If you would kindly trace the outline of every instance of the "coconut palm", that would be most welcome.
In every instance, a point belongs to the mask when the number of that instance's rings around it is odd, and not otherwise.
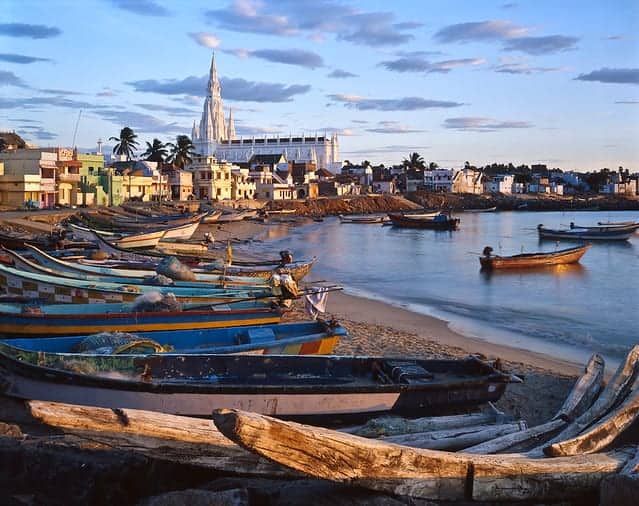
[[[403,165],[408,168],[417,169],[425,169],[425,162],[422,156],[418,152],[414,152],[410,154],[409,158],[403,160]]]
[[[431,170],[431,171],[435,170],[440,167],[439,166],[436,162],[430,162],[429,165],[429,170]]]
[[[146,141],[147,149],[142,155],[147,161],[151,161],[156,162],[160,165],[164,162],[168,155],[167,146],[157,138],[154,138],[152,144]]]
[[[118,141],[112,151],[118,155],[125,155],[128,161],[132,158],[134,153],[137,149],[138,144],[137,140],[137,136],[132,129],[128,127],[124,127],[120,132],[120,137],[110,137],[109,140]]]
[[[178,135],[175,144],[171,143],[167,143],[167,147],[170,147],[170,153],[167,161],[174,164],[174,165],[183,169],[186,163],[192,163],[192,157],[194,154],[194,146],[190,138],[185,135]]]

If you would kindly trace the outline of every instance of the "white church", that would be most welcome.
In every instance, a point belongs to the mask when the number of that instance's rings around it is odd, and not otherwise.
[[[335,133],[329,138],[325,136],[306,136],[262,138],[237,138],[231,110],[229,111],[228,124],[225,120],[221,95],[221,87],[218,78],[214,54],[211,63],[207,92],[199,127],[194,123],[191,137],[197,153],[208,156],[213,155],[219,160],[238,164],[249,162],[254,155],[282,155],[289,161],[298,163],[313,162],[317,169],[325,169],[335,173],[341,172],[342,163],[339,159],[338,139]]]

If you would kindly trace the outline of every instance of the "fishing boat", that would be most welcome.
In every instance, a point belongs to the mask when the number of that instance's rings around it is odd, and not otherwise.
[[[1,341],[9,346],[33,353],[50,354],[49,359],[41,364],[54,366],[57,354],[64,355],[61,360],[73,360],[84,361],[90,366],[92,356],[111,357],[132,354],[141,354],[145,355],[170,353],[173,357],[184,356],[189,360],[205,361],[204,355],[245,353],[258,355],[262,354],[297,355],[330,354],[339,339],[347,335],[347,330],[335,323],[328,324],[322,321],[303,322],[265,325],[227,326],[223,328],[183,329],[168,331],[136,331],[132,334],[115,331],[109,331],[87,335],[31,338],[15,338]]]
[[[209,416],[214,408],[234,408],[285,417],[355,415],[395,412],[415,415],[475,405],[499,399],[513,377],[474,357],[456,360],[423,360],[412,358],[329,356],[240,355],[164,353],[109,355],[69,354],[35,350],[24,350],[11,344],[11,340],[0,342],[0,366],[5,372],[0,386],[7,395],[22,398],[113,408],[130,408],[193,416]],[[336,327],[331,332],[346,335]]]
[[[300,261],[288,263],[283,265],[271,266],[251,266],[229,265],[222,267],[214,265],[209,269],[205,264],[203,267],[206,271],[219,275],[236,276],[248,276],[252,278],[259,278],[268,279],[272,276],[274,271],[280,271],[288,274],[292,277],[294,281],[299,282],[309,273],[315,261],[315,257],[309,261]]]
[[[201,222],[201,223],[205,224],[209,224],[216,223],[220,217],[223,213],[223,211],[221,210],[211,210],[206,216],[202,217]]]
[[[27,303],[0,303],[0,334],[6,337],[24,336],[41,338],[56,336],[67,336],[100,332],[116,332],[171,331],[191,329],[208,329],[248,325],[258,325],[279,323],[283,310],[268,303],[260,301],[247,301],[224,304],[206,305],[190,303],[178,305],[181,310],[161,310],[145,311],[138,302],[122,303],[67,304]]]
[[[348,216],[339,215],[340,223],[368,224],[384,223],[390,220],[389,219],[388,216]]]
[[[194,222],[186,224],[168,228],[164,228],[164,234],[160,240],[162,241],[185,240],[189,240],[193,235],[197,229],[200,223],[199,221],[194,221]]]
[[[462,210],[465,212],[472,213],[476,213],[495,212],[497,209],[496,205],[492,207],[486,208],[480,208],[466,209]]]
[[[612,221],[598,222],[599,227],[600,226],[625,226],[634,225],[639,223],[633,220],[629,220],[627,221]]]
[[[120,247],[130,249],[147,249],[154,248],[165,234],[166,230],[155,230],[157,231],[143,232],[128,235],[112,240],[114,244]]]
[[[34,244],[44,249],[53,249],[86,248],[93,247],[91,243],[83,240],[70,240],[64,237],[63,234],[56,232],[49,234],[34,234],[22,232],[6,231],[0,231],[0,245],[12,249],[24,249],[26,244]]]
[[[250,298],[272,297],[274,293],[272,289],[259,288],[253,289],[249,286],[240,288],[217,288],[213,287],[201,288],[182,287],[155,285],[125,284],[100,281],[90,281],[26,272],[0,264],[0,288],[4,289],[8,295],[29,297],[54,302],[64,303],[87,304],[99,302],[132,302],[138,296],[146,292],[155,291],[162,293],[172,293],[183,302],[225,302]]]
[[[444,214],[438,214],[432,217],[423,218],[405,214],[397,213],[390,213],[389,216],[393,226],[401,228],[415,228],[424,229],[447,230],[455,230],[459,227],[460,219],[458,218],[453,218]]]
[[[483,255],[479,258],[482,269],[514,269],[556,265],[577,263],[591,246],[591,244],[550,252],[545,252],[525,253],[509,256],[492,256],[493,249],[488,246],[483,250]]]
[[[590,225],[577,225],[572,222],[571,221],[570,226],[571,229],[583,229],[598,232],[614,230],[617,231],[633,231],[639,230],[639,223],[633,222],[625,223],[603,224],[599,224],[594,226]]]
[[[540,239],[563,239],[580,241],[589,240],[628,240],[635,230],[634,228],[614,227],[602,227],[598,230],[594,230],[590,228],[582,228],[552,229],[546,228],[540,223],[537,228]]]

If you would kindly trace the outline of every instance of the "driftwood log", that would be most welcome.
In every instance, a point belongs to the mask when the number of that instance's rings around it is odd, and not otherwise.
[[[557,414],[548,422],[522,431],[502,436],[466,449],[467,453],[484,454],[491,454],[506,451],[514,447],[526,444],[537,443],[549,437],[557,431],[565,427],[573,420],[580,415],[592,405],[601,390],[605,366],[604,360],[599,354],[594,354],[586,366],[584,372],[576,382]]]
[[[631,392],[624,401],[596,423],[583,432],[572,438],[551,444],[544,449],[545,454],[552,457],[591,453],[605,449],[623,432],[639,418],[639,375],[635,380]]]
[[[604,416],[611,408],[625,399],[636,378],[639,373],[639,345],[635,345],[630,351],[615,373],[592,406],[549,441],[547,445],[539,446],[528,452],[528,456],[535,457],[543,455],[543,451],[546,446],[573,438],[585,430],[595,422]]]
[[[426,432],[392,436],[386,436],[379,439],[382,441],[417,448],[454,451],[460,450],[477,444],[480,442],[491,440],[505,435],[524,431],[527,427],[525,421],[521,420],[513,423],[487,426],[483,425],[444,430]]]
[[[359,437],[335,431],[284,421],[261,415],[233,410],[216,410],[213,415],[216,426],[225,435],[246,448],[281,464],[314,477],[353,484],[380,491],[426,499],[455,501],[464,500],[502,501],[527,500],[547,501],[580,498],[597,493],[599,484],[603,478],[621,470],[632,455],[627,451],[549,459],[532,459],[518,454],[490,456],[417,449]]]

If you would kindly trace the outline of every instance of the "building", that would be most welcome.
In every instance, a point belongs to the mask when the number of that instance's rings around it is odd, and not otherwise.
[[[491,180],[484,182],[484,192],[489,193],[513,194],[514,176],[509,174],[499,174],[492,177]]]
[[[440,192],[452,192],[454,172],[452,169],[446,169],[438,168],[436,169],[424,169],[424,188],[429,191]]]
[[[55,206],[57,192],[56,188],[57,154],[37,149],[18,149],[0,153],[0,160],[4,165],[4,173],[0,178],[0,204],[12,207],[25,207],[23,206],[46,208]]]
[[[169,182],[172,200],[189,200],[194,197],[193,190],[193,173],[185,170],[175,170],[170,173],[169,178]]]
[[[454,177],[452,187],[454,193],[464,193],[479,194],[483,193],[483,173],[480,171],[470,167],[465,167],[457,172]]]
[[[185,166],[185,170],[192,172],[193,192],[197,199],[204,200],[223,200],[232,198],[232,187],[231,172],[232,164],[225,161],[221,162],[213,155],[195,155],[191,163]]]
[[[242,168],[238,166],[232,166],[231,173],[231,198],[234,200],[241,200],[254,199],[256,191],[256,183],[250,176],[250,172],[248,168]]]
[[[294,136],[266,138],[253,137],[245,139],[236,135],[232,112],[230,110],[227,123],[224,116],[220,82],[218,78],[215,59],[213,54],[210,70],[206,96],[199,125],[194,122],[191,136],[196,152],[204,156],[214,156],[219,160],[239,164],[246,163],[256,155],[282,155],[289,161],[314,163],[316,167],[328,169],[335,172],[340,170],[338,139],[336,133],[331,136]]]

